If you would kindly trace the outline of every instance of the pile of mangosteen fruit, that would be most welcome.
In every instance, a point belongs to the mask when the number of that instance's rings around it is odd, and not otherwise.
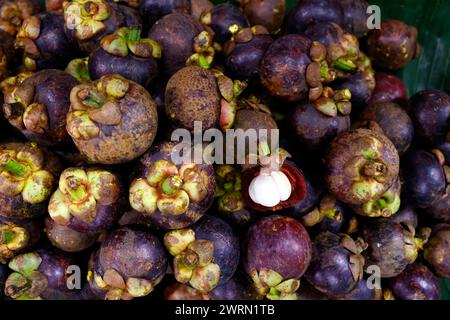
[[[291,11],[284,0],[245,0],[216,3],[205,0],[51,0],[0,0],[0,299],[11,300],[127,300],[138,298],[161,300],[292,300],[331,299],[346,300],[441,299],[440,280],[450,278],[450,98],[447,92],[432,89],[408,94],[405,84],[393,74],[419,55],[418,29],[395,19],[382,21],[380,29],[367,29],[367,0],[298,0]],[[180,129],[193,135],[214,129],[225,137],[233,129],[235,142],[249,130],[257,133],[256,148],[245,149],[243,154],[222,150],[232,162],[174,161],[179,144],[171,134]],[[277,145],[258,133],[279,132]],[[71,286],[71,270],[79,271],[80,286]],[[195,152],[193,145],[182,152]]]

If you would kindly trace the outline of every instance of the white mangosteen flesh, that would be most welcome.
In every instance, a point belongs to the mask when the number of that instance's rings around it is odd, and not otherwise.
[[[273,171],[269,173],[262,172],[251,181],[248,192],[250,197],[252,201],[263,206],[268,207],[273,207],[277,205],[281,202],[287,200],[290,196],[292,191],[292,187],[290,181],[284,173],[280,171]]]

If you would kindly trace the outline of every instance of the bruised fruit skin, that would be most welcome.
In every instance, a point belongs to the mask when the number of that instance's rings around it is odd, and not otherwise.
[[[380,102],[378,103],[373,103],[364,109],[358,120],[354,125],[354,127],[364,127],[375,130],[380,129],[392,142],[400,155],[406,152],[412,142],[414,135],[414,127],[411,119],[405,110],[398,105],[392,102]]]
[[[304,145],[310,149],[314,149],[315,150],[320,149],[328,144],[333,138],[350,129],[350,117],[347,115],[338,115],[334,117],[331,117],[319,111],[314,104],[308,104],[300,103],[295,107],[294,112],[291,118],[291,126],[297,139]]]
[[[281,27],[285,16],[286,10],[286,0],[241,0],[240,5],[250,25],[261,25],[265,27],[270,33],[274,33],[278,31]]]
[[[418,263],[415,263],[410,265],[399,275],[389,280],[389,286],[392,292],[397,299],[406,300],[440,300],[440,286],[439,281],[427,267]]]
[[[163,17],[172,13],[178,13],[189,14],[191,7],[191,0],[141,0],[139,6],[140,12],[144,19],[145,26],[148,28],[152,27],[156,21]]]
[[[66,226],[79,232],[97,233],[108,229],[118,220],[120,212],[119,200],[120,196],[120,185],[117,175],[103,169],[93,168],[86,169],[73,167],[63,171],[59,180],[59,187],[51,197],[49,202],[48,211],[51,218],[55,223]]]
[[[46,69],[33,74],[23,73],[3,81],[1,87],[5,97],[3,106],[3,110],[5,117],[12,125],[18,129],[30,140],[48,146],[62,145],[66,143],[68,137],[65,129],[66,119],[66,115],[70,104],[69,100],[70,92],[77,82],[73,77],[62,71],[54,69]]]
[[[366,129],[356,129],[342,134],[331,142],[325,161],[327,167],[326,182],[330,192],[339,200],[345,203],[356,205],[366,203],[380,197],[390,188],[398,174],[399,170],[399,155],[391,141],[385,135]]]
[[[39,2],[31,0],[19,0],[15,1],[7,0],[0,0],[0,29],[14,36],[15,36],[21,25],[23,20],[37,13],[40,9]]]
[[[243,262],[246,273],[250,276],[258,293],[265,296],[270,299],[284,299],[288,300],[297,299],[296,292],[300,285],[299,279],[304,273],[310,264],[312,249],[311,241],[307,232],[301,223],[292,218],[273,215],[262,219],[250,227],[247,233],[244,243]]]
[[[384,102],[393,102],[403,106],[406,105],[408,97],[408,93],[405,85],[401,79],[395,76],[388,73],[380,72],[375,73],[375,79],[376,85],[373,92],[372,91],[371,103]]]
[[[446,187],[446,180],[443,168],[434,154],[423,150],[410,150],[402,159],[402,168],[403,192],[407,202],[416,207],[421,208],[426,208],[434,205],[444,195]]]
[[[362,279],[363,273],[364,259],[360,253],[367,247],[364,242],[359,239],[355,241],[346,234],[339,235],[329,232],[323,232],[316,236],[313,243],[312,256],[311,264],[305,274],[306,280],[318,290],[330,296],[337,296],[349,293],[357,284]]]
[[[95,49],[97,42],[104,36],[112,33],[121,27],[140,27],[140,22],[137,17],[137,13],[131,9],[106,0],[73,0],[64,4],[64,15],[66,35],[72,43],[77,43],[81,51],[88,54]]]
[[[140,166],[138,176],[131,184],[129,191],[129,200],[132,208],[149,218],[152,224],[165,229],[176,229],[186,227],[199,220],[212,204],[216,185],[214,169],[211,164],[195,164],[191,162],[174,163],[171,154],[180,152],[173,148],[178,144],[174,142],[165,142],[155,146],[140,159]]]
[[[9,218],[16,218],[20,219],[37,217],[45,213],[48,199],[53,191],[56,184],[56,178],[61,170],[60,162],[54,155],[32,143],[8,143],[0,145],[0,208],[1,206],[0,215]]]
[[[32,252],[20,255],[12,259],[9,263],[9,268],[14,271],[8,277],[5,284],[5,294],[9,297],[16,300],[63,300],[73,298],[76,292],[67,288],[68,278],[71,274],[68,268],[76,264],[73,258],[65,253],[54,248],[44,248]]]
[[[380,218],[381,219],[371,220],[368,224],[364,226],[361,232],[361,236],[368,245],[368,248],[363,252],[365,259],[365,269],[372,265],[377,265],[380,269],[380,274],[382,278],[390,278],[399,275],[406,268],[408,264],[413,263],[416,259],[418,254],[418,250],[422,248],[424,240],[415,236],[415,232],[414,227],[407,223],[400,224],[395,222],[390,219]]]
[[[152,292],[157,284],[162,280],[166,272],[168,264],[166,254],[162,245],[156,236],[152,233],[146,230],[133,229],[128,227],[123,227],[110,233],[103,242],[99,250],[92,255],[88,267],[88,281],[93,292],[100,298],[108,300],[129,300],[134,298],[143,297]]]
[[[411,112],[417,135],[424,142],[431,145],[435,145],[444,142],[450,128],[449,122],[450,116],[450,99],[449,95],[442,91],[436,90],[426,90],[416,93],[410,100]]]
[[[222,3],[217,5],[210,11],[206,13],[201,17],[200,21],[204,24],[209,26],[214,32],[214,40],[219,43],[222,44],[229,40],[235,32],[241,29],[249,26],[245,16],[243,12],[236,6],[230,3]]]
[[[66,226],[55,223],[55,221],[50,218],[45,218],[45,231],[52,245],[64,251],[69,252],[76,252],[84,250],[88,248],[94,244],[98,236],[97,234],[80,232],[74,230]]]
[[[265,29],[258,27],[242,29],[235,35],[231,41],[226,43],[226,59],[225,66],[232,74],[234,76],[241,79],[250,79],[256,77],[258,74],[259,66],[261,59],[272,42],[272,38]]]
[[[188,284],[197,290],[202,293],[207,293],[220,285],[224,284],[231,279],[235,272],[238,264],[240,255],[239,244],[237,237],[230,226],[222,220],[213,216],[206,216],[197,223],[187,229],[180,229],[167,232],[164,237],[164,244],[169,253],[174,257],[173,264],[174,276],[178,282]]]
[[[446,224],[440,224],[435,227],[431,236],[424,249],[424,258],[428,264],[430,266],[437,276],[449,279],[450,277],[450,263],[448,260],[450,253],[450,225]]]
[[[70,95],[70,110],[67,116],[67,131],[82,154],[92,161],[104,164],[114,164],[126,162],[135,159],[146,151],[152,143],[156,134],[158,122],[158,117],[155,102],[148,92],[141,86],[116,74],[109,74],[92,83],[79,85],[73,88]]]
[[[28,18],[23,21],[22,25],[17,34],[15,42],[15,47],[24,50],[23,63],[26,69],[30,70],[57,69],[62,69],[74,55],[75,50],[67,38],[64,31],[64,19],[62,15],[58,13],[48,12],[44,12]]]
[[[0,263],[5,263],[16,255],[32,249],[37,245],[42,237],[42,221],[39,219],[21,219],[23,220],[1,217],[0,218]]]
[[[381,68],[391,70],[398,70],[404,67],[413,59],[419,55],[420,49],[418,42],[417,43],[418,32],[416,28],[408,25],[398,20],[386,20],[381,22],[381,29],[375,29],[369,32],[367,39],[367,53],[375,65]]]
[[[120,75],[147,88],[158,76],[158,66],[157,61],[161,56],[161,48],[156,42],[148,38],[144,39],[140,36],[141,31],[139,29],[125,28],[120,28],[115,33],[103,37],[98,47],[90,54],[88,62],[89,74],[94,81],[107,74],[114,73]]]
[[[171,76],[181,69],[186,66],[186,63],[189,58],[194,52],[193,43],[194,45],[194,38],[198,36],[203,30],[202,25],[191,16],[187,14],[177,13],[173,13],[165,16],[156,22],[148,33],[148,37],[157,42],[161,47],[162,52],[161,63],[161,72],[166,76]]]
[[[202,129],[204,130],[214,127],[218,124],[220,113],[220,95],[218,86],[214,75],[211,71],[195,66],[190,66],[182,69],[170,78],[166,88],[165,97],[165,106],[167,117],[171,121],[172,125],[178,128],[185,128],[191,131],[194,131],[194,121],[201,121]]]

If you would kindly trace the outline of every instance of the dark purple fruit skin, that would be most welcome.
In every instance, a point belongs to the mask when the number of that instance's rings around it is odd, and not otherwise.
[[[210,25],[214,32],[214,40],[222,44],[231,38],[232,34],[229,30],[229,26],[236,24],[241,28],[245,28],[248,27],[248,23],[244,14],[238,7],[230,3],[223,3],[215,6],[211,11],[211,23]]]
[[[0,225],[7,224],[5,223],[10,223],[17,226],[25,229],[28,233],[29,238],[27,243],[24,248],[18,251],[15,251],[15,255],[23,253],[32,249],[36,247],[40,242],[42,238],[43,228],[43,223],[42,219],[21,219],[9,218],[0,216]]]
[[[392,141],[400,155],[406,152],[412,142],[414,135],[414,127],[411,119],[405,110],[397,104],[390,102],[383,103],[374,103],[365,108],[359,118],[358,122],[364,125],[369,123],[372,121],[377,123],[387,137]]]
[[[169,77],[185,66],[187,60],[193,53],[193,40],[203,29],[199,22],[189,15],[180,13],[173,13],[163,17],[155,23],[148,34],[148,37],[158,42],[162,50],[162,57],[160,63],[161,67],[160,70],[165,76]]]
[[[415,263],[410,265],[399,275],[389,280],[389,286],[393,293],[395,298],[403,300],[440,300],[440,286],[439,281],[427,267],[418,263]]]
[[[259,71],[262,84],[268,89],[271,95],[293,102],[299,101],[307,97],[309,87],[306,82],[306,68],[311,62],[309,55],[309,50],[312,42],[307,38],[300,35],[290,34],[277,39],[271,45],[264,56],[261,62]]]
[[[351,253],[346,249],[340,245],[341,237],[331,232],[322,232],[316,236],[313,243],[311,264],[305,274],[306,280],[318,290],[330,296],[342,295],[348,293],[355,287],[356,283],[351,272],[349,261]]]
[[[414,208],[410,206],[404,206],[396,213],[391,218],[392,222],[399,223],[408,224],[415,228],[417,228],[418,222],[418,216]]]
[[[350,116],[342,116],[330,117],[318,111],[314,104],[307,104],[301,103],[296,106],[293,114],[291,117],[291,126],[297,140],[310,150],[318,150],[324,147],[335,137],[341,133],[350,129]]]
[[[262,268],[270,269],[278,273],[285,279],[289,279],[293,278],[298,279],[304,274],[310,263],[312,247],[310,238],[307,232],[301,223],[292,218],[273,215],[262,219],[250,227],[247,233],[244,245],[243,257],[245,270],[249,275],[256,270],[258,273]]]
[[[218,286],[223,285],[231,279],[236,271],[239,262],[240,252],[238,237],[230,226],[223,220],[217,217],[209,215],[205,215],[203,218],[191,227],[190,227],[195,233],[196,240],[208,240],[214,243],[214,257],[213,262],[220,266],[220,278]]]
[[[435,145],[444,142],[447,134],[450,128],[449,119],[450,121],[450,99],[449,95],[442,91],[436,90],[427,90],[416,93],[410,100],[411,112],[417,135],[422,141],[431,145]]]
[[[403,181],[402,192],[409,203],[414,206],[420,208],[426,208],[435,204],[444,194],[446,186],[446,181],[443,169],[439,163],[435,155],[429,152],[422,150],[409,150],[402,160],[401,176]]]
[[[250,25],[261,25],[265,27],[270,33],[275,33],[281,29],[286,12],[286,0],[243,0],[239,2],[243,11],[247,18]]]
[[[381,290],[378,290],[369,288],[368,283],[366,279],[361,279],[363,280],[358,281],[355,287],[348,293],[344,295],[336,297],[336,300],[381,300]]]
[[[270,35],[255,35],[249,42],[243,43],[237,43],[236,46],[226,58],[225,65],[228,70],[234,78],[245,79],[249,79],[257,76],[260,62],[263,56],[273,41]]]
[[[189,14],[191,6],[190,0],[140,0],[140,12],[144,20],[144,23],[147,30],[151,28],[155,22],[164,16],[176,12],[180,13]]]
[[[125,25],[131,27],[142,29],[143,25],[142,20],[141,14],[140,16],[139,11],[133,8],[129,7],[128,6],[119,4],[118,7],[124,17]]]
[[[352,109],[353,113],[357,113],[361,110],[368,105],[372,95],[372,90],[370,86],[371,85],[369,81],[367,81],[365,74],[360,72],[351,75],[347,78],[343,79],[339,79],[332,84],[333,89],[340,89],[338,90],[349,89],[351,92],[351,97]]]
[[[450,262],[448,258],[450,255],[450,224],[440,224],[436,225],[431,236],[429,240],[426,244],[424,250],[424,258],[427,263],[438,277],[450,279]]]
[[[340,0],[341,5],[343,13],[343,24],[341,25],[343,29],[359,38],[367,34],[368,31],[367,22],[368,17],[367,12],[367,8],[369,5],[366,0]]]
[[[397,276],[405,269],[409,262],[405,252],[405,244],[404,227],[399,223],[394,222],[390,219],[381,218],[379,219],[372,220],[364,226],[361,232],[361,236],[368,245],[368,247],[363,253],[365,260],[365,266],[366,268],[371,265],[377,265],[380,269],[382,278],[388,278]]]
[[[327,47],[334,44],[340,44],[340,38],[343,32],[342,28],[338,25],[332,22],[317,21],[317,22],[309,24],[306,28],[302,34],[309,38],[310,40],[319,42]]]
[[[48,247],[34,251],[41,257],[42,261],[38,269],[38,271],[47,277],[48,283],[47,289],[39,295],[45,300],[64,300],[73,298],[77,294],[77,290],[71,290],[67,288],[67,279],[71,274],[67,272],[69,266],[76,265],[75,259],[70,255],[52,247]]]
[[[317,229],[321,232],[328,231],[334,233],[345,232],[349,226],[350,220],[352,216],[352,211],[342,203],[337,200],[335,206],[336,210],[335,217],[332,218],[325,216],[323,220],[317,225]]]
[[[107,74],[116,73],[114,74],[119,74],[128,79],[138,83],[145,87],[149,87],[158,76],[158,65],[155,59],[151,58],[140,58],[130,53],[125,57],[116,56],[109,53],[99,46],[90,54],[88,62],[89,73],[92,80],[96,80]]]
[[[287,31],[293,33],[302,33],[306,28],[309,25],[316,22],[334,22],[339,25],[343,25],[344,17],[343,11],[338,1],[334,0],[299,0],[286,19],[287,23]]]
[[[8,268],[6,265],[0,264],[0,301],[3,300],[4,296],[4,292],[5,282],[8,276]]]
[[[437,200],[434,204],[427,208],[426,211],[431,217],[437,220],[444,222],[450,222],[450,188],[448,185],[443,196]]]
[[[68,62],[74,57],[75,51],[74,47],[69,41],[64,31],[64,19],[62,15],[58,13],[46,12],[37,15],[40,21],[40,32],[39,36],[35,41],[41,55],[41,57],[36,60],[36,66],[37,70],[50,69],[61,69],[65,68]]]
[[[208,294],[209,299],[214,300],[255,300],[257,295],[252,289],[245,281],[242,277],[235,275],[228,281],[224,284],[217,287]]]
[[[76,252],[84,250],[93,245],[98,237],[98,234],[86,233],[82,233],[61,225],[56,224],[51,218],[47,217],[45,220],[45,231],[51,243],[56,247],[64,251],[69,252]]]
[[[407,104],[408,94],[407,89],[405,85],[401,79],[391,74],[382,72],[377,72],[375,75],[375,80],[376,84],[371,97],[370,103],[383,102],[394,102],[400,105],[404,106]]]

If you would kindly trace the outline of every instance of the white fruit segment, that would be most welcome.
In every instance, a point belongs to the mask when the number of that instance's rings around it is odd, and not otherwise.
[[[272,171],[271,173],[267,173],[261,172],[259,176],[255,177],[251,182],[249,188],[249,195],[252,201],[263,206],[268,207],[273,207],[277,205],[282,201],[289,199],[292,191],[292,187],[290,181],[284,173],[280,171]]]

